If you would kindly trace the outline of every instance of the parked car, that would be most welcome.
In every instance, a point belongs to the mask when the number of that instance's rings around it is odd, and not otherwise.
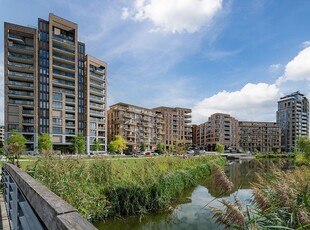
[[[199,150],[199,154],[205,154],[207,152],[204,150]]]
[[[189,150],[188,149],[187,154],[193,155],[194,154],[194,150]]]
[[[145,154],[145,156],[152,156],[153,155],[151,151],[147,151]]]

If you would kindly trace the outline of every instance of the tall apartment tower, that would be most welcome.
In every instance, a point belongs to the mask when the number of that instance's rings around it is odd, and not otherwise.
[[[302,94],[298,91],[288,95],[280,98],[278,102],[277,119],[277,123],[281,130],[281,144],[282,150],[288,152],[292,151],[291,148],[295,146],[296,142],[296,138],[299,136],[309,136],[309,102],[307,98]]]
[[[190,145],[192,144],[192,135],[191,114],[192,110],[187,108],[178,108],[180,107],[173,108],[169,107],[165,107],[161,106],[163,107],[159,107],[152,109],[155,111],[162,114],[163,115],[164,123],[164,140],[163,144],[165,145],[167,150],[168,150],[170,145],[173,145],[175,140],[181,140],[185,142],[185,144]]]
[[[76,134],[81,133],[87,137],[87,153],[93,150],[92,144],[94,140],[101,140],[104,152],[106,148],[106,124],[105,120],[106,110],[106,63],[85,54],[85,44],[78,41],[78,25],[53,14],[49,14],[49,20],[38,19],[38,25],[37,29],[6,23],[4,27],[5,45],[4,59],[5,63],[5,130],[8,136],[14,130],[18,130],[27,138],[27,151],[35,151],[37,144],[37,138],[39,134],[46,133],[50,134],[54,143],[53,149],[68,153],[72,148],[72,139]]]

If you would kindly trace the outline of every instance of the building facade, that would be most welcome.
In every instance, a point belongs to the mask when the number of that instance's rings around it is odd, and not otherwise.
[[[127,142],[128,147],[127,151],[132,152],[136,152],[140,151],[141,142],[145,144],[148,150],[155,150],[158,143],[163,143],[164,137],[164,131],[163,133],[164,125],[163,118],[162,114],[149,109],[137,106],[124,103],[118,103],[111,106],[107,113],[108,121],[108,142],[114,140],[115,135],[121,135]]]
[[[239,149],[238,125],[238,121],[233,117],[228,114],[216,113],[211,115],[208,119],[208,121],[202,124],[197,128],[197,132],[198,136],[197,135],[198,146],[203,147],[209,151],[216,151],[216,143],[221,144],[225,146],[225,149],[231,149],[235,150]]]
[[[277,123],[281,130],[281,142],[282,150],[286,152],[292,151],[292,147],[294,147],[296,143],[296,138],[299,136],[305,136],[309,137],[309,102],[307,98],[302,94],[298,91],[280,98],[278,102],[277,119]]]
[[[281,150],[281,130],[278,125],[274,122],[267,122],[239,121],[239,145],[242,150],[246,152],[248,151],[253,152],[276,152]]]
[[[187,108],[183,108],[175,107],[176,108],[169,107],[165,107],[161,106],[163,107],[159,107],[152,109],[157,113],[158,113],[162,114],[164,122],[164,139],[163,143],[166,147],[167,150],[169,150],[169,146],[174,145],[175,140],[180,140],[185,142],[186,145],[192,145],[192,135],[191,114],[192,110]]]
[[[197,130],[198,132],[197,128],[198,130],[198,125],[194,125],[196,124],[192,125],[192,145],[196,147],[198,143],[197,136],[198,138]]]
[[[104,152],[106,148],[106,125],[105,121],[106,109],[106,63],[85,54],[85,44],[78,41],[78,25],[55,15],[50,13],[48,21],[38,18],[38,28],[36,29],[8,23],[4,24],[5,46],[4,58],[5,68],[5,129],[8,136],[14,129],[19,131],[27,138],[27,151],[35,151],[39,134],[46,133],[50,134],[54,143],[53,149],[63,152],[72,151],[72,139],[76,134],[81,133],[87,137],[87,152],[92,151],[92,140],[101,140]],[[94,67],[99,69],[93,71]]]
[[[0,126],[0,141],[3,145],[4,141],[4,126]]]

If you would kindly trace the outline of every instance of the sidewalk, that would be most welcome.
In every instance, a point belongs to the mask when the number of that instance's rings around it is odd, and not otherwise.
[[[1,192],[0,197],[0,212],[1,218],[0,225],[0,229],[6,230],[10,230],[10,228],[7,215],[6,209],[3,197],[3,195]]]

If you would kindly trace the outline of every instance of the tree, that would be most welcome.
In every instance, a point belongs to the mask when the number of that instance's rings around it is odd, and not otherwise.
[[[181,154],[185,154],[187,149],[185,142],[182,140],[176,140],[175,143],[175,147],[176,153]]]
[[[308,137],[304,136],[299,136],[297,139],[297,146],[300,150],[300,151],[304,153],[305,158],[308,160],[310,160],[310,139]]]
[[[146,150],[146,144],[143,142],[141,142],[139,148],[141,152],[147,151]]]
[[[95,152],[99,153],[97,152],[102,150],[102,144],[101,146],[102,143],[100,139],[93,141],[94,151],[97,151]]]
[[[224,153],[224,145],[217,143],[216,144],[216,151],[219,153]]]
[[[80,133],[73,138],[73,143],[74,149],[77,154],[84,154],[86,149],[86,142],[85,138],[83,134]]]
[[[175,146],[174,145],[170,145],[169,148],[169,152],[172,153],[176,152]]]
[[[127,149],[127,141],[123,139],[121,135],[116,135],[115,138],[115,140],[110,142],[108,146],[109,152],[120,152],[118,153],[123,154],[123,151]]]
[[[163,143],[158,143],[156,148],[159,154],[164,154],[166,150],[165,151],[165,147]]]
[[[41,154],[47,153],[51,153],[52,147],[53,147],[53,143],[51,138],[49,134],[45,133],[41,134],[38,138],[38,150],[39,150]]]
[[[26,148],[26,138],[20,133],[16,131],[13,131],[12,135],[8,137],[7,144],[8,142],[8,157],[10,162],[14,164],[15,164],[15,158],[16,160],[16,164],[19,168],[19,160],[20,156],[22,153]]]

